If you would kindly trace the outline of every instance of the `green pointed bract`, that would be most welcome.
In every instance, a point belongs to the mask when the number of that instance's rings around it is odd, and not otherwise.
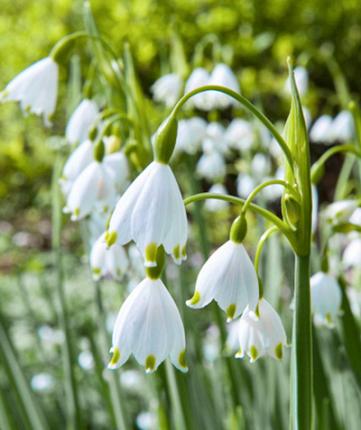
[[[170,115],[160,126],[157,131],[154,137],[154,156],[155,160],[159,162],[164,164],[168,164],[173,152],[176,143],[177,133],[177,121],[174,116]]]

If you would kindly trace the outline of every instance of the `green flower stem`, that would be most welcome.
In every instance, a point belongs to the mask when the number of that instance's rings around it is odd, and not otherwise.
[[[310,255],[303,256],[295,255],[295,292],[294,294],[295,306],[293,322],[292,347],[291,368],[291,378],[293,382],[291,385],[291,419],[290,426],[292,430],[311,430],[312,416],[313,373],[312,352],[312,333],[310,291]]]
[[[295,235],[286,223],[274,214],[266,209],[263,208],[253,203],[249,203],[249,208],[254,212],[262,216],[276,226],[285,236],[289,241],[292,247],[295,248],[296,246],[296,239]],[[245,203],[245,200],[234,196],[226,195],[215,193],[208,193],[206,192],[193,195],[185,199],[184,202],[185,206],[186,206],[194,202],[197,202],[208,199],[214,199],[223,200],[233,204],[241,205],[242,207]]]
[[[279,231],[277,227],[276,226],[272,226],[263,233],[258,243],[255,255],[254,263],[255,269],[257,274],[259,274],[259,269],[260,257],[263,250],[265,244],[269,237],[271,236],[278,231]]]
[[[116,423],[117,430],[126,430],[128,427],[124,411],[125,407],[125,400],[121,388],[119,378],[119,374],[113,370],[106,370],[107,374],[107,378],[106,379],[109,387],[111,410],[114,419]],[[104,353],[109,349],[109,343],[108,334],[106,328],[104,309],[103,304],[101,291],[101,287],[98,282],[94,282],[96,308],[99,320],[99,338],[101,349]],[[103,354],[102,356],[103,360],[107,360],[109,355]]]
[[[263,124],[271,133],[273,135],[280,146],[283,152],[292,171],[293,171],[294,165],[292,155],[290,150],[287,144],[276,128],[265,115],[256,108],[248,99],[234,91],[226,87],[215,85],[207,85],[198,88],[186,94],[178,101],[170,115],[175,117],[178,113],[184,104],[193,96],[200,93],[207,91],[215,91],[220,92],[226,94],[236,100],[261,121]]]
[[[311,172],[311,178],[312,182],[317,182],[324,167],[329,158],[338,153],[346,152],[347,153],[351,153],[361,158],[361,153],[354,145],[350,144],[344,145],[338,145],[333,147],[329,149],[317,160],[312,167]]]
[[[279,179],[274,179],[265,182],[261,184],[255,188],[253,190],[246,199],[241,211],[242,213],[246,213],[247,210],[249,206],[258,193],[263,189],[269,186],[274,185],[280,185],[286,188],[290,193],[292,195],[297,199],[299,198],[298,195],[293,187],[287,182],[283,180]]]
[[[78,395],[77,385],[74,372],[74,354],[69,323],[64,287],[64,280],[61,244],[62,210],[62,199],[59,184],[62,168],[63,161],[59,158],[55,162],[53,173],[52,184],[52,194],[53,198],[52,207],[52,246],[54,257],[54,266],[56,269],[56,280],[55,285],[58,296],[58,304],[59,322],[64,333],[65,339],[63,347],[64,370],[65,388],[65,399],[67,418],[67,430],[76,430],[82,427]]]

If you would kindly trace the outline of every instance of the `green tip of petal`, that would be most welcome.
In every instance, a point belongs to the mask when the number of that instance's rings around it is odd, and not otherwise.
[[[75,208],[73,212],[73,216],[77,218],[78,217],[80,213],[80,209],[79,208]]]
[[[237,352],[236,351],[235,358],[242,358],[244,357],[243,352],[241,346]]]
[[[227,322],[228,322],[232,321],[234,317],[236,310],[236,305],[234,304],[230,304],[232,305],[229,305],[227,309],[226,308]]]
[[[156,243],[152,242],[148,244],[145,249],[145,253],[146,267],[148,262],[148,266],[151,267],[156,264],[157,253],[158,247]]]
[[[188,368],[186,362],[186,351],[184,350],[179,354],[178,361],[178,362],[184,372],[188,371]]]
[[[190,306],[195,305],[200,301],[201,296],[199,292],[197,291],[196,290],[192,298],[188,300],[187,300],[186,304]]]
[[[326,320],[327,325],[332,327],[333,325],[333,321],[332,317],[330,313],[326,313],[325,318],[325,322]]]
[[[181,252],[180,245],[176,245],[173,249],[172,253],[175,259],[178,260],[181,258]]]
[[[275,357],[280,360],[283,358],[283,347],[282,343],[280,343],[275,347],[274,354],[275,352]]]
[[[257,348],[256,348],[253,344],[250,348],[249,354],[251,359],[251,362],[256,361],[259,355],[258,352]]]
[[[120,352],[118,347],[114,347],[113,350],[113,354],[111,359],[108,365],[109,368],[114,368],[120,359]]]
[[[145,367],[146,373],[151,373],[155,371],[156,359],[154,355],[148,355],[146,358],[145,363]]]
[[[182,258],[185,259],[186,259],[187,255],[186,250],[186,246],[184,245],[181,250]]]
[[[117,233],[114,231],[107,231],[105,234],[105,240],[108,247],[111,247],[117,240]]]

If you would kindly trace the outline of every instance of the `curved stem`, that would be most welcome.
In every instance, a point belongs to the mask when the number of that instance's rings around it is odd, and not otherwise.
[[[226,87],[215,85],[207,85],[195,89],[184,95],[177,103],[170,114],[175,117],[184,104],[193,96],[202,92],[209,91],[215,91],[223,93],[231,97],[236,100],[261,121],[266,128],[271,132],[280,146],[285,156],[292,171],[294,167],[293,163],[293,159],[290,151],[286,142],[269,119],[252,104],[248,99],[234,91]]]
[[[317,181],[318,175],[325,164],[328,160],[330,158],[335,154],[345,152],[354,154],[359,157],[361,157],[361,153],[355,146],[351,144],[345,145],[338,145],[331,148],[326,151],[314,164],[311,169],[311,178],[312,182]]]
[[[248,196],[242,208],[242,213],[245,213],[249,206],[252,201],[260,191],[268,186],[275,185],[280,185],[284,187],[289,190],[291,194],[295,194],[295,190],[294,189],[289,183],[284,180],[278,179],[273,179],[275,180],[271,180],[264,182],[255,188]]]
[[[259,267],[260,257],[266,241],[268,240],[268,238],[278,231],[279,231],[277,227],[276,226],[272,226],[263,233],[258,243],[255,255],[254,262],[254,264],[257,275],[259,271]]]
[[[296,249],[296,238],[293,232],[289,228],[287,224],[281,219],[271,212],[253,203],[249,203],[249,208],[256,213],[262,216],[268,220],[276,226],[287,238],[291,245],[293,249]],[[215,193],[209,193],[204,193],[195,194],[185,199],[184,200],[185,207],[186,206],[192,203],[208,199],[216,199],[226,201],[230,203],[239,205],[243,206],[245,204],[245,200],[234,196],[226,195]]]

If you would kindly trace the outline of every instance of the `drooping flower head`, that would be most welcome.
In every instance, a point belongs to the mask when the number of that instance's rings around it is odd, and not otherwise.
[[[341,302],[342,298],[340,285],[334,277],[324,272],[318,272],[312,276],[310,281],[311,291],[312,306],[315,318],[315,322],[324,325],[331,327],[333,326],[335,320],[340,312]]]
[[[236,358],[243,358],[247,355],[252,363],[262,356],[268,355],[281,360],[283,356],[283,347],[287,345],[287,337],[281,320],[278,314],[269,302],[265,298],[260,298],[256,313],[247,307],[239,322],[239,350],[236,355]]]
[[[164,103],[167,107],[172,107],[178,100],[180,96],[183,84],[182,78],[176,73],[170,73],[159,78],[153,85],[151,89],[153,94],[154,100]]]
[[[21,109],[25,112],[31,112],[39,116],[42,115],[46,127],[51,125],[50,119],[55,110],[57,97],[58,83],[58,65],[51,57],[47,57],[36,62],[23,71],[12,80],[8,84],[5,89],[0,95],[0,102],[12,101],[16,101],[20,102]]]
[[[248,305],[250,309],[255,310],[259,297],[259,290],[257,274],[251,261],[241,241],[234,240],[231,235],[230,239],[213,253],[203,266],[197,278],[194,294],[192,298],[185,303],[195,309],[203,308],[214,299],[226,313],[229,322],[240,315]]]
[[[97,118],[99,111],[96,102],[93,100],[87,99],[82,100],[73,113],[68,122],[66,129],[66,136],[68,143],[73,144],[78,144],[83,142],[88,139],[89,130],[92,126]]]

